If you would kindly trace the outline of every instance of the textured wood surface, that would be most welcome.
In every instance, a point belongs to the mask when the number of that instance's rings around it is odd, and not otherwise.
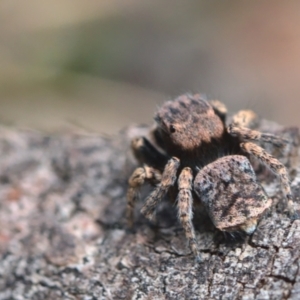
[[[129,152],[129,141],[133,136],[143,134],[147,128],[133,126],[123,131],[120,135],[110,138],[68,132],[50,135],[32,131],[9,129],[1,129],[0,134],[0,299],[245,299],[300,299],[300,272],[299,268],[300,246],[300,220],[292,221],[286,216],[279,181],[268,171],[256,164],[259,179],[274,203],[269,213],[265,215],[253,236],[246,238],[226,236],[215,230],[205,214],[200,211],[195,213],[194,220],[197,231],[197,241],[204,261],[197,265],[191,254],[182,229],[177,221],[175,208],[165,200],[159,209],[156,225],[149,224],[136,209],[135,232],[127,232],[125,223],[126,181],[134,166],[133,160]],[[294,195],[298,209],[300,185],[300,165],[298,161],[299,134],[296,128],[284,128],[268,122],[262,122],[261,128],[290,138],[294,142],[279,151],[266,147],[288,166]],[[149,192],[145,187],[143,194]]]

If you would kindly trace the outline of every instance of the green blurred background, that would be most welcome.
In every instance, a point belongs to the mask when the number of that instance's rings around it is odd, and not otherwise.
[[[132,123],[151,123],[153,113],[158,105],[164,101],[184,92],[203,92],[210,98],[223,100],[232,112],[244,108],[251,108],[263,116],[287,125],[300,125],[298,114],[300,89],[300,1],[267,0],[263,1],[165,0],[142,1],[138,0],[112,0],[108,1],[94,0],[1,0],[0,8],[0,121],[18,126],[33,127],[46,130],[55,130],[77,124],[95,132],[111,134]]]

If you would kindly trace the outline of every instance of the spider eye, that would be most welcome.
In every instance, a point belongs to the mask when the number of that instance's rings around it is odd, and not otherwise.
[[[174,126],[172,125],[170,125],[169,129],[171,133],[174,133],[176,130]]]

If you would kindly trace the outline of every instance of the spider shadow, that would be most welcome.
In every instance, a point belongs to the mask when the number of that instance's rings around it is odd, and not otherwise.
[[[151,230],[151,242],[158,242],[162,240],[169,240],[176,235],[183,239],[183,244],[185,241],[185,234],[178,218],[177,204],[166,197],[157,207],[155,217],[155,221],[148,221],[140,212],[141,208],[145,202],[141,201],[138,204],[135,212],[135,222],[133,230],[130,231],[134,233],[138,231]],[[245,242],[247,235],[241,232],[222,232],[215,227],[203,206],[196,200],[193,209],[193,223],[197,237],[197,243],[200,245],[206,245],[215,244],[214,249],[222,248],[221,253],[224,249],[230,249]],[[145,195],[147,195],[147,189],[145,189]]]

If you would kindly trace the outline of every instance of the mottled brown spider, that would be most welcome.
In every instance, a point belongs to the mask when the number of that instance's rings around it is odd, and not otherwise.
[[[257,181],[255,173],[248,158],[251,155],[268,167],[280,178],[290,217],[296,217],[287,171],[283,164],[252,141],[257,142],[263,141],[271,143],[277,146],[282,146],[286,141],[271,134],[263,133],[251,129],[255,124],[257,117],[252,111],[241,111],[232,118],[232,123],[227,127],[225,123],[227,111],[225,105],[218,101],[207,101],[198,94],[194,95],[185,94],[172,101],[167,101],[158,111],[155,116],[156,126],[151,133],[153,139],[152,143],[145,137],[135,138],[132,142],[132,148],[135,156],[142,166],[135,170],[129,180],[129,187],[127,195],[127,215],[129,226],[132,226],[134,205],[138,197],[140,187],[146,182],[156,186],[147,198],[141,211],[149,220],[154,219],[155,209],[162,198],[168,193],[176,196],[178,217],[183,227],[191,249],[199,262],[200,255],[197,247],[192,219],[193,215],[193,201],[202,201],[215,227],[222,231],[242,231],[251,235],[255,230],[259,219],[271,204],[271,200]]]

